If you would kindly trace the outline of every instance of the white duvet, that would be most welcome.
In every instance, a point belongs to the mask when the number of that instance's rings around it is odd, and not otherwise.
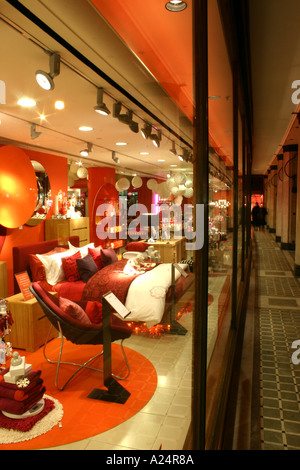
[[[158,324],[161,320],[164,313],[166,294],[172,283],[172,279],[171,264],[160,264],[153,269],[139,276],[132,282],[128,291],[125,306],[131,313],[126,317],[126,321],[145,322],[148,327]],[[179,271],[175,268],[175,280],[178,280],[181,275]],[[189,265],[183,264],[178,264],[182,269],[186,270]]]

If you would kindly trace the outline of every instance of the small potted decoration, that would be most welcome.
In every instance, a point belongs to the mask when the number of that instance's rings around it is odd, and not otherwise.
[[[9,342],[6,346],[4,339],[10,332],[12,328],[10,328],[13,323],[12,315],[7,308],[7,302],[4,298],[0,298],[0,367],[6,364],[6,356],[10,355],[11,347]]]

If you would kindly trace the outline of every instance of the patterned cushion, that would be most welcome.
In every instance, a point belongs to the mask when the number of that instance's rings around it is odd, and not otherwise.
[[[76,259],[81,259],[81,257],[80,250],[72,255],[64,258],[62,258],[62,265],[66,278],[69,282],[74,282],[81,279],[80,278],[80,277],[76,262]]]

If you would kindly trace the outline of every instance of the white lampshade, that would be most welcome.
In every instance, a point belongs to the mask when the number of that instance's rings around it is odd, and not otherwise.
[[[69,171],[74,174],[77,175],[78,165],[74,162],[73,161],[70,165],[70,167]]]
[[[86,178],[88,174],[88,169],[84,167],[79,167],[77,171],[77,174],[78,178]]]
[[[143,185],[143,181],[141,177],[137,176],[134,176],[131,183],[134,188],[139,188]]]
[[[130,181],[126,178],[125,177],[118,180],[115,186],[118,191],[122,191],[127,190],[130,186]]]
[[[193,188],[187,188],[184,192],[184,197],[189,198],[191,198],[193,195]]]
[[[185,174],[180,172],[181,173],[176,173],[176,176],[175,174],[174,179],[177,185],[184,184],[186,180],[186,176]]]
[[[176,185],[176,187],[173,187],[171,190],[171,192],[175,198],[176,197],[179,195],[179,189]]]
[[[147,185],[148,189],[152,190],[155,194],[157,192],[158,184],[156,180],[154,179],[150,179],[147,181]]]
[[[185,187],[188,188],[192,188],[193,186],[193,181],[191,180],[187,180],[185,183]]]
[[[174,177],[170,177],[167,181],[167,185],[170,190],[177,185],[176,184]]]

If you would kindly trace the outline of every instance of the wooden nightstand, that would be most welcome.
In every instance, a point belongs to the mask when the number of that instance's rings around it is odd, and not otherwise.
[[[20,293],[7,298],[8,308],[12,314],[14,323],[11,327],[11,333],[5,338],[6,342],[11,342],[13,349],[25,349],[26,351],[33,352],[43,346],[46,340],[50,327],[50,323],[39,304],[35,298],[25,301],[22,293]],[[49,340],[57,336],[58,332],[53,327]]]

